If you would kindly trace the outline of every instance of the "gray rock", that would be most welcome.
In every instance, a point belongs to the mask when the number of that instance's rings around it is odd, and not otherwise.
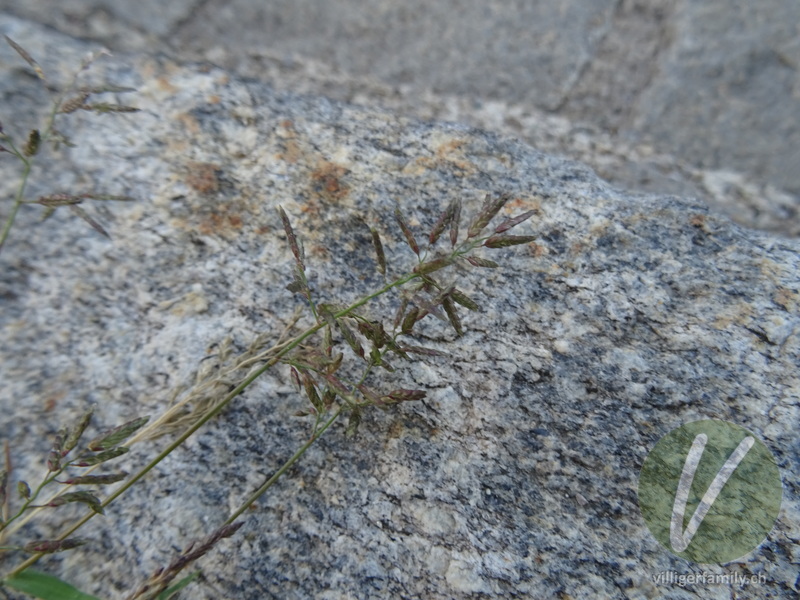
[[[95,63],[92,76],[139,89],[121,98],[143,109],[133,115],[70,114],[61,127],[77,143],[35,172],[31,194],[93,190],[135,196],[138,202],[86,208],[114,237],[109,242],[66,211],[41,224],[36,209],[25,210],[0,256],[0,361],[1,436],[9,442],[18,476],[39,477],[52,434],[94,402],[103,426],[164,410],[176,389],[191,387],[198,371],[208,371],[228,336],[234,353],[244,351],[261,332],[275,342],[300,302],[286,288],[293,266],[275,209],[282,204],[305,244],[310,280],[318,297],[347,303],[379,287],[367,225],[379,227],[395,274],[415,265],[390,215],[398,202],[420,239],[450,200],[462,197],[468,218],[486,193],[513,193],[509,215],[536,208],[536,217],[519,228],[538,237],[534,244],[487,253],[504,267],[451,273],[481,306],[480,311],[463,315],[466,334],[459,340],[447,326],[428,317],[419,343],[448,352],[448,357],[396,364],[397,372],[370,379],[379,388],[422,387],[428,399],[366,414],[358,437],[349,441],[337,425],[246,515],[244,529],[200,562],[204,578],[190,589],[192,598],[466,598],[499,597],[726,598],[739,592],[733,585],[677,587],[654,583],[659,572],[699,570],[663,550],[645,528],[636,500],[637,473],[649,449],[673,427],[700,418],[719,418],[745,425],[771,448],[783,473],[784,503],[777,525],[757,551],[734,564],[701,567],[707,572],[763,575],[764,584],[746,588],[748,598],[788,597],[797,592],[799,524],[798,481],[798,243],[742,229],[700,205],[672,196],[634,197],[608,187],[588,167],[536,151],[517,141],[461,126],[416,121],[311,96],[293,95],[204,66],[177,64],[161,56],[120,56]],[[309,437],[309,422],[290,416],[304,406],[285,367],[277,367],[85,529],[93,544],[40,565],[92,593],[120,597],[193,539],[206,535]],[[46,71],[64,77],[63,56],[83,54],[86,46],[7,18],[0,29],[34,52]],[[9,93],[19,83],[36,103],[45,101],[23,69],[8,74],[3,119],[7,132],[32,109]],[[135,443],[125,468],[141,465],[167,442]],[[23,533],[43,536],[70,519],[67,509]],[[391,320],[397,299],[387,297],[366,309],[377,318]],[[5,158],[1,164],[4,195],[14,188],[15,166]]]
[[[696,3],[671,0],[581,1],[541,3],[388,2],[262,2],[255,0],[226,0],[123,3],[109,0],[0,0],[0,7],[75,36],[97,40],[116,50],[170,51],[180,61],[206,59],[240,75],[262,79],[280,88],[377,106],[417,118],[444,118],[520,137],[541,151],[559,153],[588,164],[608,182],[637,191],[697,196],[743,225],[798,236],[797,122],[798,6],[793,0],[754,3],[719,0]]]
[[[675,35],[658,62],[659,76],[639,96],[635,110],[623,129],[642,133],[660,147],[670,146],[674,153],[703,168],[743,171],[758,181],[767,181],[792,193],[796,200],[800,191],[800,178],[796,166],[800,160],[800,130],[797,125],[800,114],[800,97],[798,93],[798,68],[800,64],[800,46],[797,25],[800,21],[800,5],[790,0],[771,0],[757,3],[739,1],[725,4],[724,8],[706,3],[688,3],[676,12],[672,27]]]

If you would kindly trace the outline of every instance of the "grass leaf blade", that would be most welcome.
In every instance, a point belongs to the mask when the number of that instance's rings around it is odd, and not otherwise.
[[[95,596],[84,593],[66,582],[54,576],[32,570],[27,569],[20,573],[2,581],[3,584],[17,591],[45,600],[101,600]]]

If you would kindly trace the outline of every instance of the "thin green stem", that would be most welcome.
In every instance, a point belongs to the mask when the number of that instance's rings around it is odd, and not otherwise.
[[[0,531],[2,531],[22,515],[27,509],[31,507],[38,497],[44,487],[51,482],[63,472],[63,469],[51,475],[49,471],[47,476],[45,476],[44,480],[36,487],[17,512],[17,513],[12,516],[4,523],[0,527]]]
[[[23,160],[24,166],[19,187],[10,213],[0,234],[0,252],[5,243],[20,207],[22,206],[24,198],[24,193],[32,165],[30,161],[19,156]]]
[[[171,443],[144,467],[101,503],[101,507],[105,508],[153,469],[165,458],[211,419],[215,417],[233,400],[269,369],[279,362],[285,356],[309,337],[325,326],[324,322],[310,327],[287,344],[265,364],[250,375],[237,386],[212,410],[206,414]],[[348,307],[336,313],[335,318],[343,317],[377,297],[420,276],[417,272],[407,274],[386,285],[375,292],[362,298]],[[70,536],[98,513],[89,512],[56,539],[63,540]],[[39,553],[31,556],[9,573],[6,578],[15,576],[37,562],[45,554]],[[311,442],[333,423],[333,418],[309,441]],[[341,409],[334,416],[338,417]]]
[[[319,430],[315,432],[308,441],[299,448],[295,454],[282,465],[267,481],[245,500],[236,511],[231,514],[223,525],[231,524],[268,490],[271,486],[275,484],[278,480],[313,444],[338,418],[344,410],[345,406],[339,406],[332,415]]]
[[[35,156],[27,157],[18,150],[9,136],[4,136],[3,141],[9,145],[12,154],[21,160],[24,165],[23,170],[13,206],[0,234],[0,250],[1,252],[18,212],[24,201],[24,194]],[[67,95],[73,91],[76,85],[78,76],[85,69],[83,68],[75,73],[69,86],[54,101],[41,136],[40,145],[44,145],[51,137],[56,119],[60,109]]]

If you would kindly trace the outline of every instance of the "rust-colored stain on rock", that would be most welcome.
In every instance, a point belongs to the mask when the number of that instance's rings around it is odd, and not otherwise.
[[[276,130],[276,134],[283,142],[283,152],[276,154],[276,159],[284,161],[290,164],[296,164],[302,157],[303,153],[300,145],[297,139],[297,133],[292,120],[286,119],[281,122]]]
[[[447,137],[433,147],[434,156],[430,157],[421,157],[416,160],[415,164],[426,169],[440,169],[445,168],[459,175],[467,175],[475,172],[476,168],[464,155],[461,147],[467,145],[465,140]]]
[[[311,180],[310,189],[312,196],[316,196],[327,201],[339,201],[346,197],[350,191],[350,187],[341,179],[350,172],[343,166],[334,163],[322,160],[318,165],[311,173]]]
[[[187,165],[186,183],[194,190],[202,194],[209,194],[219,191],[219,180],[217,175],[220,170],[220,166],[214,163],[192,162]]]
[[[230,207],[222,204],[219,209],[206,216],[199,224],[198,230],[205,235],[229,235],[237,232],[242,229],[243,223],[242,217],[238,214],[228,211]]]
[[[782,287],[781,286],[773,297],[774,302],[788,312],[795,312],[799,304],[798,299],[800,299],[800,294],[794,291]]]

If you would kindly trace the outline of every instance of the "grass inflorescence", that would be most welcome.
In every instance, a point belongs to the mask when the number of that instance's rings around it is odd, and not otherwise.
[[[0,229],[0,252],[7,241],[19,211],[24,205],[38,205],[44,207],[42,218],[47,219],[60,207],[67,207],[100,234],[109,237],[106,229],[81,206],[87,201],[131,201],[132,197],[91,192],[71,193],[56,192],[35,198],[26,198],[26,191],[34,164],[48,144],[56,151],[61,146],[74,147],[72,141],[56,127],[58,119],[63,115],[81,110],[98,114],[107,113],[125,113],[139,111],[135,107],[107,101],[95,101],[94,97],[112,93],[118,94],[135,91],[133,89],[114,85],[83,87],[79,85],[79,77],[103,52],[88,55],[67,86],[56,94],[50,110],[40,127],[32,129],[24,135],[16,135],[6,131],[0,121],[0,152],[13,156],[20,164],[20,174],[16,192]],[[29,66],[39,80],[49,88],[55,85],[47,79],[44,71],[37,61],[22,47],[5,35],[6,41]]]
[[[295,416],[309,419],[309,435],[275,473],[245,497],[234,511],[202,540],[192,544],[130,592],[129,599],[166,598],[191,582],[196,573],[178,579],[185,569],[243,526],[242,515],[338,421],[345,418],[344,435],[354,437],[362,424],[364,414],[371,409],[390,410],[399,405],[424,399],[427,390],[389,386],[382,382],[382,373],[390,373],[415,357],[440,361],[445,353],[419,344],[416,340],[428,317],[448,324],[458,337],[464,334],[463,312],[480,310],[479,304],[459,287],[469,269],[498,268],[499,264],[477,253],[482,249],[489,250],[530,243],[535,237],[507,233],[535,214],[533,210],[507,219],[488,231],[489,225],[512,198],[511,194],[488,195],[475,216],[462,228],[462,201],[453,199],[440,214],[425,238],[416,235],[399,205],[392,215],[417,264],[392,277],[379,228],[369,228],[377,268],[383,284],[349,304],[318,298],[308,277],[304,248],[286,211],[279,206],[278,215],[293,261],[287,289],[301,298],[307,317],[304,325],[302,311],[296,312],[273,344],[271,331],[258,335],[244,353],[234,353],[230,339],[219,344],[214,359],[203,363],[192,386],[174,391],[172,405],[157,418],[139,417],[83,442],[92,418],[92,410],[57,433],[43,460],[45,473],[36,486],[15,478],[7,444],[4,468],[0,468],[0,556],[11,552],[29,555],[0,579],[0,586],[25,592],[50,600],[67,597],[92,599],[59,579],[33,571],[29,568],[47,554],[74,550],[92,541],[76,535],[83,525],[114,502],[272,368],[281,365],[305,401]],[[33,161],[43,143],[69,143],[55,127],[55,116],[77,110],[100,112],[135,110],[126,106],[91,101],[91,96],[108,91],[128,91],[121,88],[79,88],[74,80],[58,97],[44,127],[31,131],[19,145],[0,129],[2,149],[18,158],[23,167],[18,193],[0,236],[0,248],[7,238],[17,211],[25,204],[37,203],[50,211],[69,206],[98,230],[105,231],[78,206],[86,199],[124,199],[116,196],[56,193],[30,201],[23,197]],[[15,539],[23,535],[23,526],[44,510],[57,510],[64,505],[84,505],[89,511],[59,534],[47,539]],[[133,474],[107,470],[108,464],[123,457],[137,442],[161,443],[168,440],[156,457]],[[367,310],[372,300],[394,293],[396,310],[378,319]],[[7,40],[42,80],[45,72],[24,49]]]

